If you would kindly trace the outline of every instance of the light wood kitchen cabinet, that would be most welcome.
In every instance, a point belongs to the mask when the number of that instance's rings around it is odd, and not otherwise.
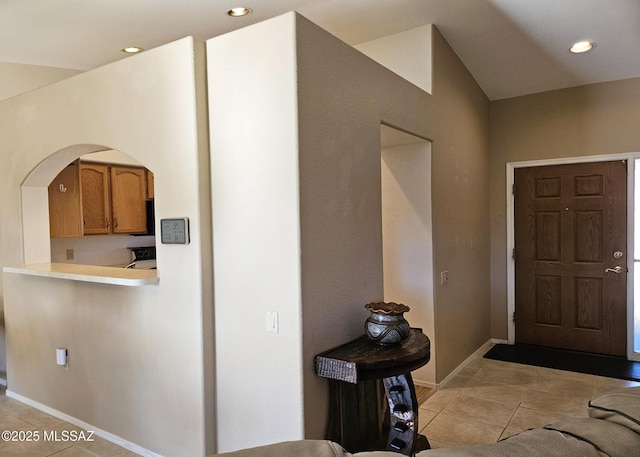
[[[80,175],[82,190],[82,206],[84,226],[84,234],[106,234],[111,233],[111,226],[110,179],[109,166],[95,163],[80,163]]]
[[[147,231],[146,222],[146,196],[147,192],[146,185],[145,168],[118,167],[112,166],[110,171],[111,179],[111,196],[113,223],[112,229],[114,233],[144,233]]]
[[[49,200],[51,237],[76,237],[86,235],[109,234],[133,234],[146,233],[146,201],[148,193],[145,168],[76,161],[60,173],[49,187]],[[66,190],[62,193],[60,183]]]
[[[154,173],[147,169],[146,171],[147,189],[147,199],[153,199],[155,198],[154,191]]]
[[[83,232],[82,221],[82,211],[79,181],[79,162],[76,161],[64,168],[48,187],[49,205],[50,235],[52,238],[65,237],[75,237],[82,236]]]

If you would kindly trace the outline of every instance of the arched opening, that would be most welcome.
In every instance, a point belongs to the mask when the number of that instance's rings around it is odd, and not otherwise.
[[[100,145],[74,145],[54,153],[36,167],[22,183],[22,198],[24,242],[24,260],[26,264],[52,262],[121,267],[155,268],[155,257],[153,173],[141,163],[125,153]],[[119,201],[120,214],[135,215],[136,226],[120,224],[116,212]],[[91,228],[90,218],[96,211],[106,214],[99,229]],[[93,176],[98,172],[103,174],[97,181]],[[143,261],[141,249],[145,248]]]

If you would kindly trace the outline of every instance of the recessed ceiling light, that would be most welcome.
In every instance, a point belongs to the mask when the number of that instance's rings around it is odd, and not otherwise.
[[[570,52],[578,54],[579,53],[584,53],[589,51],[595,47],[595,44],[591,42],[587,41],[581,41],[572,45],[570,49],[569,48]]]
[[[227,13],[228,15],[234,17],[241,17],[249,14],[253,11],[250,8],[242,7],[231,8]]]
[[[121,50],[122,52],[135,54],[140,52],[143,51],[143,48],[131,46],[132,47],[126,47]]]

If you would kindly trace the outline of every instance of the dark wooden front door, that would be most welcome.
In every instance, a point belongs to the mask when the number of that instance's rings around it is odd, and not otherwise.
[[[515,169],[515,248],[516,342],[621,356],[626,354],[626,283],[627,279],[626,224],[626,161],[615,161],[525,168]]]

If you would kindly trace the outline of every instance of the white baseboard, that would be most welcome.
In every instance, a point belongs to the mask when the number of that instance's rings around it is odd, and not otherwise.
[[[429,382],[413,379],[414,385],[431,388],[433,389],[437,389],[437,384],[435,383]]]
[[[19,401],[48,414],[85,430],[94,432],[95,435],[121,447],[145,457],[162,457],[162,456],[124,439],[108,432],[97,428],[78,419],[61,412],[9,390],[6,390],[6,396]]]
[[[445,387],[447,383],[451,381],[456,375],[470,363],[472,359],[479,355],[486,353],[492,346],[498,342],[502,342],[503,340],[490,339],[479,348],[464,361],[455,369],[439,383],[437,385],[438,389]]]
[[[464,361],[440,383],[435,383],[429,382],[413,379],[414,384],[420,386],[436,389],[442,388],[468,364],[475,357],[479,355],[484,355],[493,345],[498,344],[509,344],[508,340],[504,339],[498,339],[494,338],[489,340],[485,343]]]

